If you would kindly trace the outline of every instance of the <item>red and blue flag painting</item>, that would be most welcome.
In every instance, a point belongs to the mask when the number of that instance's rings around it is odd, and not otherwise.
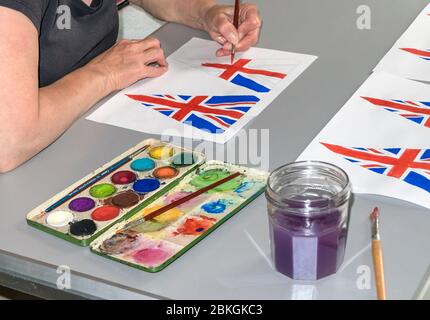
[[[249,110],[261,100],[257,97],[250,95],[215,96],[163,95],[134,95],[128,94],[127,96],[133,100],[141,102],[143,106],[150,108],[166,116],[183,123],[216,134],[220,134],[240,120]]]
[[[219,77],[232,83],[259,93],[266,93],[271,91],[276,85],[280,81],[285,78],[287,74],[269,70],[264,66],[255,66],[252,59],[240,59],[232,64],[212,63],[203,63],[201,66],[218,70],[219,70]]]
[[[328,149],[352,163],[375,173],[401,180],[409,184],[422,189],[430,193],[430,149],[387,148],[383,149],[366,148],[358,147],[346,147],[325,143],[320,143]]]
[[[369,97],[361,97],[374,105],[401,116],[420,125],[430,128],[430,102],[416,102],[408,100],[387,100]]]
[[[429,61],[430,61],[430,48],[429,50],[425,50],[413,48],[399,48],[402,50],[414,55],[419,58]]]

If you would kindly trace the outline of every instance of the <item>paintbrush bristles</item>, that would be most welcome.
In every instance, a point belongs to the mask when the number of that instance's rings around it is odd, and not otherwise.
[[[379,218],[379,208],[377,207],[376,206],[370,215],[370,219],[372,222],[372,223],[377,219]]]

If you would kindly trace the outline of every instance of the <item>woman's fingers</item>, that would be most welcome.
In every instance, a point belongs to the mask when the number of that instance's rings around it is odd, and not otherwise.
[[[216,55],[219,56],[224,56],[230,54],[234,44],[236,51],[244,51],[255,45],[258,41],[262,22],[260,16],[257,6],[253,4],[246,3],[241,5],[239,20],[239,26],[237,30],[233,24],[234,6],[216,6],[211,9],[212,10],[208,16],[209,21],[207,22],[209,35],[216,41],[222,45],[222,48],[217,50]]]
[[[215,23],[215,30],[224,38],[229,42],[233,44],[237,44],[239,42],[239,38],[238,31],[229,19],[228,16],[224,14],[220,14],[216,19],[214,25]]]
[[[236,46],[236,50],[239,51],[245,51],[257,44],[259,37],[259,28],[248,33],[245,37],[241,39],[240,43]]]

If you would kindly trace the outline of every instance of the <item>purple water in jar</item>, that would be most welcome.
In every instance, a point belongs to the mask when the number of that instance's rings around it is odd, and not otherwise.
[[[275,267],[278,271],[294,279],[301,280],[315,280],[335,273],[343,261],[347,237],[349,214],[349,202],[351,189],[348,177],[344,171],[334,165],[313,161],[293,163],[282,167],[274,171],[269,178],[266,194],[268,201],[268,206],[272,256]]]

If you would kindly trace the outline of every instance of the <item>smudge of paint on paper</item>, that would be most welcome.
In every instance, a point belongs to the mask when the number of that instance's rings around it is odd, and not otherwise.
[[[234,191],[239,194],[247,191],[254,187],[255,183],[256,182],[250,181],[245,181]]]
[[[147,221],[132,228],[133,231],[141,233],[152,233],[157,232],[163,229],[170,224],[166,223],[163,223],[152,220],[153,221]]]
[[[158,246],[150,247],[139,250],[132,254],[133,260],[138,263],[150,267],[155,267],[160,265],[166,261],[175,254],[175,250],[172,249],[165,246],[161,242]]]
[[[204,232],[214,225],[217,220],[217,219],[207,217],[203,216],[194,216],[187,218],[185,222],[172,234],[177,235],[191,235],[195,236],[203,234]]]
[[[225,178],[231,175],[231,172],[221,169],[210,169],[200,173],[191,180],[190,184],[195,187],[200,189],[205,187],[216,182]],[[210,191],[208,193],[224,192],[233,190],[238,188],[242,182],[244,176],[239,176],[218,186]]]
[[[139,244],[138,234],[132,231],[127,231],[115,234],[110,238],[104,241],[103,242],[100,247],[100,251],[109,254],[122,254],[127,252],[136,248]]]
[[[206,196],[205,195],[201,195],[188,201],[176,207],[179,209],[182,210],[188,210],[193,208],[197,206],[205,200]],[[173,193],[166,196],[164,200],[164,204],[167,205],[180,199],[191,194],[193,192],[189,192],[182,191],[174,193]]]
[[[201,208],[207,213],[212,214],[220,214],[224,212],[225,212],[226,209],[228,204],[229,204],[227,200],[221,199],[220,200],[212,201],[203,205]]]
[[[154,220],[160,223],[170,223],[175,221],[183,215],[183,212],[181,211],[177,208],[173,208],[169,210],[154,218],[153,220]],[[139,215],[144,216],[145,216],[163,207],[162,205],[153,205],[153,206],[146,208],[139,212]]]

